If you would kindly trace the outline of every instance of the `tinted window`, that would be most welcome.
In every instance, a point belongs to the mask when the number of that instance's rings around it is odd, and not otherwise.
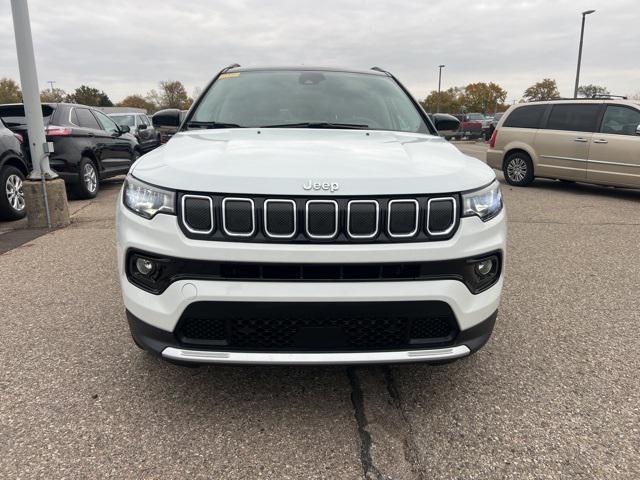
[[[83,108],[76,108],[75,110],[78,122],[78,126],[85,128],[99,130],[100,127],[94,116],[92,114],[90,110]]]
[[[119,129],[114,121],[104,114],[98,111],[93,111],[96,116],[103,129],[110,133],[118,133]]]
[[[229,123],[250,127],[305,123],[342,123],[363,125],[370,129],[403,131],[429,133],[428,129],[414,104],[393,79],[381,75],[326,71],[293,71],[250,71],[223,74],[203,96],[201,102],[191,118],[191,121]]]
[[[546,105],[527,105],[529,106],[524,106],[514,109],[507,117],[503,125],[504,127],[527,128],[539,128],[543,116],[547,107]]]
[[[598,117],[598,113],[600,109],[600,105],[596,104],[558,104],[553,106],[546,127],[547,129],[586,132],[592,132],[596,131]]]
[[[640,125],[640,110],[630,108],[621,106],[608,105],[603,120],[601,130],[602,133],[625,135],[636,135],[638,126]]]
[[[16,105],[8,105],[0,106],[0,116],[8,126],[26,125],[26,120],[24,107],[21,103]],[[43,119],[46,126],[55,110],[55,106],[51,105],[42,105]]]

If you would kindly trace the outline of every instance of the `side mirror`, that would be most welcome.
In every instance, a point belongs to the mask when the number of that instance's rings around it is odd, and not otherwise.
[[[158,112],[153,115],[152,120],[154,127],[172,127],[176,128],[180,126],[181,120],[180,109],[166,109]]]
[[[640,124],[639,124],[636,129],[636,135],[640,135]]]
[[[138,126],[138,130],[143,130],[147,128],[147,125],[143,124],[141,124]]]
[[[121,133],[126,133],[130,132],[130,127],[126,125],[120,125],[119,128]]]

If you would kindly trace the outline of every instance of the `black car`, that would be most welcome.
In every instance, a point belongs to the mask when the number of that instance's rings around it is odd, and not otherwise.
[[[93,198],[97,194],[100,180],[110,177],[127,173],[131,165],[141,154],[140,146],[134,136],[129,133],[128,127],[119,127],[113,120],[103,113],[88,106],[64,103],[48,103],[42,105],[42,109],[47,141],[54,143],[54,151],[50,156],[50,165],[65,181],[69,189],[81,198]],[[12,131],[23,136],[27,146],[27,127],[23,104],[0,104],[0,117]],[[27,147],[23,152],[28,161],[30,155]]]
[[[8,129],[2,120],[0,122],[0,220],[16,220],[24,217],[26,213],[22,187],[22,183],[24,179],[28,174],[29,168],[21,152],[21,147],[22,137],[18,134],[14,133]]]

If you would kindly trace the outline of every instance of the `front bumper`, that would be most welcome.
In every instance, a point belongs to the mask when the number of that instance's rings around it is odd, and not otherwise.
[[[452,360],[467,356],[481,348],[490,338],[497,315],[497,311],[475,326],[459,333],[454,344],[447,347],[405,350],[357,352],[268,352],[218,351],[214,349],[200,350],[181,346],[173,333],[152,326],[127,311],[127,317],[132,336],[139,346],[168,360],[179,363],[213,364],[217,363],[236,364],[306,364],[310,365],[327,364],[405,363],[412,362],[435,362]]]
[[[265,262],[298,264],[422,262],[468,258],[498,251],[503,252],[503,272],[506,241],[506,215],[504,211],[486,223],[477,218],[463,218],[455,235],[448,241],[378,244],[271,244],[193,240],[184,236],[174,216],[160,214],[151,220],[142,219],[125,208],[120,201],[117,212],[117,227],[118,260],[123,296],[133,336],[145,348],[173,361],[204,363],[351,363],[449,360],[467,355],[487,341],[494,323],[503,283],[502,273],[496,284],[478,294],[473,294],[462,281],[452,280],[321,282],[287,281],[207,280],[191,278],[174,280],[161,294],[150,293],[130,283],[125,272],[127,251],[140,250],[158,255],[208,261]],[[185,346],[176,340],[176,328],[186,309],[195,302],[289,302],[297,304],[319,302],[363,302],[411,302],[432,301],[445,303],[451,308],[459,333],[452,343],[431,348],[409,348],[395,351],[295,352],[226,351],[212,347],[200,348]]]

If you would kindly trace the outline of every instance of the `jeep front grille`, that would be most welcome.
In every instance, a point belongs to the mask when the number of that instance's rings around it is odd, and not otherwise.
[[[372,243],[446,240],[454,235],[459,223],[459,195],[418,196],[411,198],[376,197],[372,198],[314,197],[271,198],[262,196],[242,196],[218,194],[181,193],[178,202],[180,226],[186,236],[193,239],[227,241],[313,243]]]

